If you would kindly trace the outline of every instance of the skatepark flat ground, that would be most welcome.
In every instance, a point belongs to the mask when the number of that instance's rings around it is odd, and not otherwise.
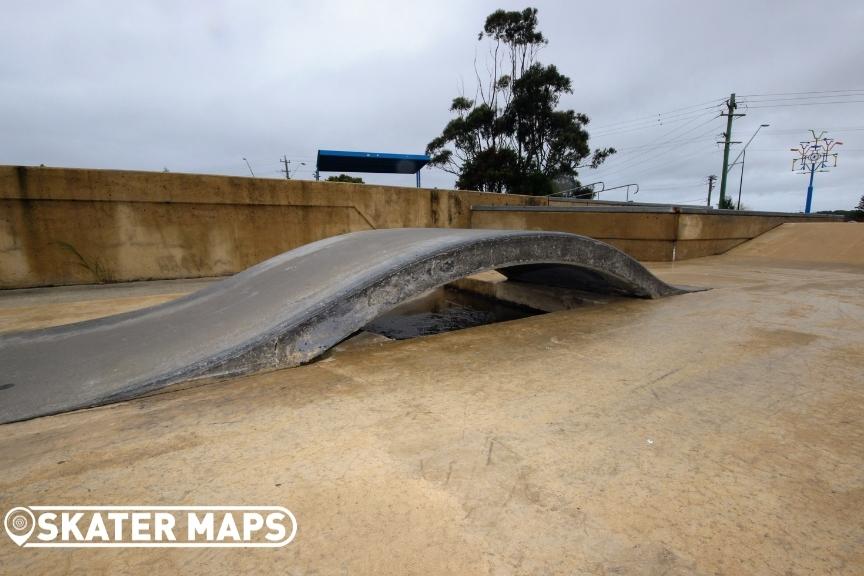
[[[118,404],[2,426],[0,507],[46,504],[282,505],[294,512],[300,529],[294,542],[280,549],[116,549],[72,550],[18,549],[6,537],[0,540],[0,564],[6,573],[236,573],[241,570],[290,574],[861,574],[864,569],[864,274],[861,246],[864,224],[787,224],[722,256],[648,266],[664,281],[713,289],[659,300],[625,300],[411,340],[371,343],[335,353],[310,365],[162,394]],[[176,297],[202,284],[177,282],[98,287],[31,290],[0,294],[0,331],[32,328],[115,313]]]

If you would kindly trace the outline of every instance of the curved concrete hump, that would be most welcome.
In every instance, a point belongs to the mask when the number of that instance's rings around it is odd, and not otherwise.
[[[495,269],[516,280],[653,298],[681,292],[657,279],[640,264],[617,249],[599,241],[567,233],[519,231],[440,229],[388,229],[352,233],[322,240],[282,254],[195,293],[161,305],[114,316],[47,329],[0,336],[0,422],[5,423],[133,398],[183,381],[222,378],[293,366],[308,362],[396,305],[425,291],[478,272]]]

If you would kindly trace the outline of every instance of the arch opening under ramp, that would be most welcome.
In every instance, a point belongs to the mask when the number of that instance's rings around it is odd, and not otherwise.
[[[311,360],[401,302],[434,288],[481,271],[496,270],[515,280],[647,298],[655,298],[685,292],[660,281],[635,260],[610,245],[583,236],[556,232],[421,228],[364,231],[328,238],[277,256],[193,294],[150,308],[54,328],[0,336],[0,365],[4,368],[0,383],[0,424],[133,398],[189,380],[223,378],[300,365]]]

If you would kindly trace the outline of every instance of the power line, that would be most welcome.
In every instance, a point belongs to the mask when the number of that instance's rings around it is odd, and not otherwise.
[[[680,129],[686,127],[682,125],[668,132],[663,136],[667,139],[652,143],[654,148],[669,144],[676,144],[680,141],[680,137],[688,134],[718,118],[719,114],[705,121],[690,128],[689,130],[676,134]],[[612,156],[613,164],[613,169],[617,169],[629,163],[633,160],[650,153],[650,149],[649,151],[643,152],[627,157],[621,162],[613,162],[618,159]],[[603,173],[603,167],[598,170]],[[674,138],[671,136],[675,134]]]
[[[740,96],[744,98],[749,97],[772,96],[802,95],[809,94],[828,94],[833,93],[856,92],[864,92],[864,89],[846,89],[844,90],[827,90],[815,91],[793,92],[780,92],[776,93],[754,94],[747,94]]]
[[[631,125],[644,124],[649,124],[666,121],[677,118],[696,115],[716,108],[721,104],[717,103],[712,106],[701,107],[697,110],[687,110],[681,109],[677,111],[663,112],[638,117],[627,120],[621,120],[614,122],[610,122],[591,127],[596,131],[601,131],[616,130],[627,127]]]
[[[843,99],[864,97],[864,91],[857,93],[851,93],[844,95],[829,95],[807,96],[801,96],[778,98],[756,98],[750,97],[744,98],[744,101],[756,103],[785,102],[797,102],[810,100]]]
[[[631,179],[638,179],[655,172],[659,170],[667,169],[671,167],[680,165],[683,162],[699,156],[704,156],[712,153],[716,153],[719,151],[712,146],[711,148],[702,148],[694,150],[689,153],[674,158],[668,162],[654,165],[641,170],[633,174],[628,173],[628,177]]]
[[[679,165],[696,157],[705,155],[711,152],[716,152],[716,149],[703,149],[692,150],[691,152],[675,158],[668,162],[653,165],[632,175],[628,172],[628,179],[637,180],[646,175],[675,166]],[[697,187],[695,183],[692,187]]]
[[[654,114],[593,126],[592,129],[597,132],[615,129],[634,124],[656,123],[658,119],[663,120],[714,109],[725,101],[725,97],[715,99]],[[854,97],[864,94],[864,89],[846,89],[844,90],[829,90],[794,92],[782,92],[740,95],[741,98],[750,99],[754,102],[766,102],[770,100],[757,100],[764,97],[783,96],[790,96],[799,98],[791,98],[787,100],[830,98]],[[692,110],[700,107],[704,107],[699,110]]]
[[[628,128],[633,126],[648,125],[655,125],[659,123],[671,121],[700,115],[717,108],[716,106],[715,106],[687,112],[683,112],[667,116],[658,114],[653,116],[638,120],[614,123],[601,126],[593,127],[595,132],[615,131]]]
[[[691,139],[677,140],[667,144],[660,144],[650,143],[642,145],[623,148],[616,148],[617,152],[628,152],[636,150],[641,150],[647,148],[655,148],[680,145],[704,140],[705,134]],[[713,128],[710,133],[714,132]]]
[[[669,156],[669,152],[661,152],[645,158],[629,165],[616,168],[611,172],[602,175],[598,175],[599,178],[607,179],[622,174],[626,174],[632,179],[653,171],[654,167],[642,168],[647,164],[659,161],[663,161]],[[682,157],[687,158],[693,156],[694,152],[697,154],[703,154],[712,151],[716,151],[715,145],[712,141],[710,149],[706,149],[704,146],[687,153]],[[670,163],[665,163],[658,165],[660,168],[670,165]],[[703,134],[704,137],[714,133],[713,128],[711,132]],[[674,159],[671,164],[678,163]]]
[[[615,134],[636,131],[684,121],[689,118],[717,108],[725,99],[721,98],[673,109],[668,111],[590,127],[594,137],[602,137]],[[794,105],[805,105],[810,104],[797,101],[825,98],[835,98],[825,103],[854,103],[858,101],[840,100],[835,99],[864,96],[864,89],[811,91],[803,92],[783,92],[745,95],[740,98],[746,99],[746,103],[752,103],[752,107],[769,107],[762,105],[771,102],[785,102],[792,101]],[[767,99],[762,97],[791,96],[791,98]]]
[[[790,128],[788,129],[776,129],[766,130],[767,133],[772,134],[788,134],[802,132],[808,132],[811,128]],[[841,127],[839,128],[826,128],[825,130],[832,132],[842,132],[864,131],[864,127]]]
[[[700,202],[705,202],[706,198],[704,195],[697,198],[688,199],[684,200],[678,200],[671,202],[673,203],[682,204]]]
[[[716,106],[711,108],[690,113],[684,114],[669,118],[656,117],[652,120],[609,128],[599,129],[594,129],[591,133],[592,136],[606,136],[619,133],[655,128],[688,121],[694,118],[707,116],[718,111]]]
[[[667,139],[659,142],[655,143],[653,149],[644,151],[628,157],[621,162],[613,165],[609,168],[604,169],[602,168],[598,169],[598,177],[607,178],[613,174],[619,173],[623,170],[632,168],[654,160],[664,155],[665,151],[656,149],[666,144],[679,142],[681,136],[691,133],[717,119],[720,115],[716,115],[706,121],[696,125],[672,138],[669,137],[679,129],[667,133]],[[714,128],[708,132],[701,134],[698,140],[714,133]]]
[[[864,103],[864,100],[847,100],[849,101],[819,102],[781,104],[765,105],[750,105],[745,102],[744,105],[747,109],[772,108],[807,106],[841,104]]]
[[[706,111],[701,111],[697,113],[668,120],[656,120],[650,123],[624,127],[618,129],[602,131],[597,131],[591,132],[591,137],[602,138],[613,135],[638,131],[655,128],[662,128],[668,125],[678,124],[683,122],[686,123],[696,118],[705,117],[717,111],[715,107]]]
[[[621,124],[627,124],[637,122],[642,122],[648,120],[655,120],[659,116],[666,116],[673,115],[674,113],[714,103],[721,103],[725,98],[717,98],[712,100],[659,113],[635,118],[628,120],[619,121],[600,125],[593,128],[600,130]],[[716,106],[710,106],[704,109],[706,110],[714,108]]]

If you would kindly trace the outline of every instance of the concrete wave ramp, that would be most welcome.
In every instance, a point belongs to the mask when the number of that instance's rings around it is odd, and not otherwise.
[[[441,229],[390,229],[359,232],[329,238],[286,252],[195,293],[155,307],[59,327],[0,336],[0,422],[5,423],[134,398],[174,384],[192,380],[222,378],[293,366],[308,362],[398,304],[425,291],[478,272],[495,269],[514,280],[652,298],[683,292],[660,281],[632,258],[611,246],[584,236],[554,232]]]

